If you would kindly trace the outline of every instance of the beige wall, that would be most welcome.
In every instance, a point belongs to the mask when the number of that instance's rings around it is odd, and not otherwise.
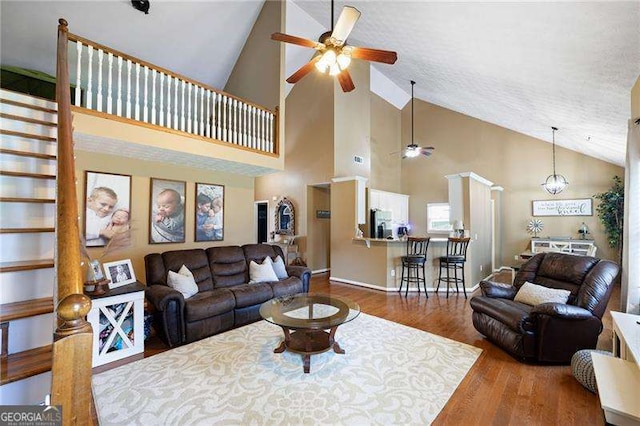
[[[417,235],[426,232],[426,202],[447,202],[447,182],[444,176],[448,174],[471,171],[503,187],[503,263],[507,263],[515,255],[527,249],[530,239],[525,227],[531,218],[531,200],[553,199],[539,186],[551,172],[551,144],[474,118],[421,101],[415,100],[415,140],[420,145],[432,145],[436,148],[432,157],[402,161],[402,192],[411,195],[409,216]],[[566,176],[571,184],[557,199],[588,198],[609,188],[614,175],[623,176],[622,168],[606,162],[561,148],[557,148],[557,171]],[[595,237],[599,257],[615,259],[615,252],[608,247],[602,226],[598,222],[594,207],[594,217],[543,217],[544,229],[541,236],[569,236],[578,237],[577,230],[583,220]],[[402,112],[402,141],[410,140],[410,107],[406,107]]]
[[[334,83],[334,102],[333,106],[334,122],[334,175],[339,177],[358,176],[369,178],[371,165],[370,142],[370,83],[369,66],[367,62],[361,61],[353,61],[349,69],[352,78],[356,88],[348,93],[344,93],[338,83]],[[355,155],[363,157],[364,162],[360,164],[354,163]],[[335,80],[333,77],[323,76],[328,79]]]
[[[270,109],[280,104],[279,96],[280,78],[280,43],[270,39],[271,34],[280,31],[281,6],[280,1],[265,1],[261,11],[251,31],[228,79],[224,91],[233,94]],[[217,40],[222,44],[225,40]]]
[[[287,195],[295,204],[296,212],[296,234],[300,236],[298,240],[299,248],[303,259],[307,259],[307,184],[329,183],[333,173],[333,80],[326,79],[316,73],[311,73],[294,86],[286,100],[285,132],[286,136],[285,153],[285,171],[256,178],[256,200],[272,200],[273,196]],[[270,202],[269,217],[273,217],[274,203]],[[314,263],[313,267],[319,269],[328,266]],[[271,230],[273,224],[271,220],[269,224]]]
[[[314,271],[322,270],[328,268],[330,264],[330,248],[331,218],[316,218],[316,210],[331,210],[331,192],[330,187],[325,187],[309,186],[307,193],[308,208],[307,213],[307,265]]]
[[[401,192],[401,112],[391,104],[372,92],[370,96],[371,128],[371,169],[368,187],[375,189],[398,193]]]
[[[109,254],[100,260],[104,262],[123,259],[132,259],[136,278],[145,283],[144,255],[151,253],[192,248],[204,248],[212,246],[239,245],[254,242],[253,238],[254,216],[253,208],[254,196],[254,178],[194,168],[176,166],[165,163],[153,162],[76,150],[76,163],[77,189],[79,201],[79,210],[84,216],[85,207],[84,198],[85,170],[101,172],[132,175],[131,214],[132,231],[131,236],[132,244],[130,248]],[[155,244],[148,244],[148,236],[150,212],[150,177],[186,181],[185,225],[186,229],[185,243]],[[195,189],[195,182],[225,185],[224,216],[224,242],[194,243]],[[101,248],[90,249],[91,256],[96,257],[103,253]]]

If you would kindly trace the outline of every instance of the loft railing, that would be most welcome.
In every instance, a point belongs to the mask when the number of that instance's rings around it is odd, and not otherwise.
[[[69,45],[70,67],[73,74],[70,81],[75,84],[74,105],[96,111],[180,131],[262,153],[278,154],[278,108],[272,111],[168,70],[73,34],[69,33]]]
[[[92,328],[85,318],[91,307],[91,301],[83,292],[83,285],[80,256],[80,246],[74,156],[73,147],[67,51],[67,22],[60,18],[58,30],[56,84],[56,97],[58,104],[57,170],[56,189],[56,277],[57,287],[55,293],[58,324],[54,334],[52,368],[52,382],[51,397],[52,405],[62,405],[62,424],[67,425],[93,425],[92,411],[93,403],[91,384],[92,346]]]

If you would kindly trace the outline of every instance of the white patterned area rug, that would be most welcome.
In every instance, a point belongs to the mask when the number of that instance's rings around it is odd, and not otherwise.
[[[356,319],[337,328],[336,339],[347,354],[341,355],[331,351],[311,356],[311,372],[304,375],[301,355],[285,352],[281,354],[272,353],[284,337],[282,330],[273,324],[260,321],[93,376],[94,394],[100,425],[264,425],[335,424],[355,425],[428,424],[434,420],[481,353],[481,349],[372,316],[361,313]]]

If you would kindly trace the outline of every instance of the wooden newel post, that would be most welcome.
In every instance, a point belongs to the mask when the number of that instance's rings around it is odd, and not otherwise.
[[[65,19],[60,19],[58,29],[56,84],[56,98],[58,105],[58,120],[56,202],[56,291],[58,326],[54,334],[52,372],[52,382],[51,399],[53,405],[62,405],[62,421],[64,425],[80,424],[84,425],[93,424],[92,413],[93,400],[91,387],[92,341],[93,333],[90,325],[85,318],[91,307],[91,301],[83,292],[83,284],[81,264],[74,154],[72,135],[72,126],[69,73],[68,68],[68,25]]]

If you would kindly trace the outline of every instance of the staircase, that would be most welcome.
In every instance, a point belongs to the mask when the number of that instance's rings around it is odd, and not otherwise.
[[[33,404],[42,402],[51,389],[52,344],[55,327],[53,292],[54,287],[55,205],[57,106],[54,102],[0,89],[0,314],[1,336],[0,404]]]

